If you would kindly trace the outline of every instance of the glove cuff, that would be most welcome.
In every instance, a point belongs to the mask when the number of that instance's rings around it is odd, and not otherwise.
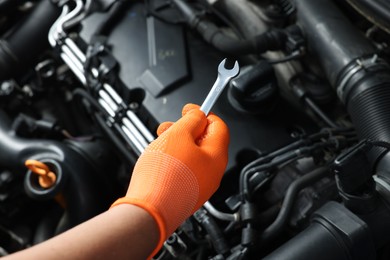
[[[156,247],[153,251],[147,259],[151,259],[161,248],[164,242],[167,238],[166,226],[164,221],[163,219],[158,212],[158,210],[154,207],[148,204],[147,204],[143,201],[132,198],[124,197],[118,199],[112,204],[110,208],[123,204],[129,204],[137,206],[144,209],[146,211],[152,216],[156,223],[158,227],[159,231],[160,234],[158,243]]]

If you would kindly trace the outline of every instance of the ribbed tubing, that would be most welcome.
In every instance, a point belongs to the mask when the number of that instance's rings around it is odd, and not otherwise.
[[[359,138],[365,138],[390,142],[390,83],[383,84],[368,88],[357,95],[348,102],[348,110],[355,125]]]

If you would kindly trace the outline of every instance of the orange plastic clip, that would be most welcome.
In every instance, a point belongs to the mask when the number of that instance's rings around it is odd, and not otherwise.
[[[57,178],[55,174],[51,171],[47,165],[39,161],[35,160],[26,160],[25,165],[26,167],[34,173],[38,175],[39,175],[39,183],[41,187],[47,189],[51,187],[55,184]]]

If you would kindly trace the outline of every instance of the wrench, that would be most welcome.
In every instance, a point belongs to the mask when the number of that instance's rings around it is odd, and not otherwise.
[[[229,81],[233,78],[238,75],[240,70],[239,65],[237,61],[235,61],[234,67],[231,69],[227,69],[225,68],[226,58],[219,64],[218,69],[218,76],[214,84],[203,103],[201,106],[200,110],[204,112],[206,116],[208,115],[211,109],[216,102],[218,98]]]

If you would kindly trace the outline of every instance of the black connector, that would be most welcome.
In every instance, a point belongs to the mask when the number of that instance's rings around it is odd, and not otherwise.
[[[336,181],[339,191],[340,196],[341,196],[346,207],[355,213],[360,214],[365,214],[373,211],[376,207],[377,194],[375,188],[375,183],[372,177],[373,171],[373,165],[368,156],[369,152],[373,146],[372,142],[365,140],[363,140],[348,150],[337,157],[332,166],[332,170],[336,175]]]
[[[240,212],[240,218],[243,223],[252,223],[256,218],[258,214],[258,212],[255,204],[250,202],[246,202],[242,204],[241,203]]]
[[[354,146],[337,157],[332,166],[332,169],[336,175],[336,178],[338,182],[339,189],[346,193],[353,194],[358,193],[361,189],[365,187],[367,183],[372,181],[372,176],[373,170],[372,164],[367,157],[367,153],[372,147],[371,143],[367,142],[367,140],[363,140]]]
[[[224,255],[230,252],[230,248],[227,243],[222,231],[221,230],[213,218],[208,215],[206,210],[202,208],[198,209],[194,214],[195,219],[199,222],[206,231],[210,237],[211,243],[212,243],[215,250],[218,254]]]

